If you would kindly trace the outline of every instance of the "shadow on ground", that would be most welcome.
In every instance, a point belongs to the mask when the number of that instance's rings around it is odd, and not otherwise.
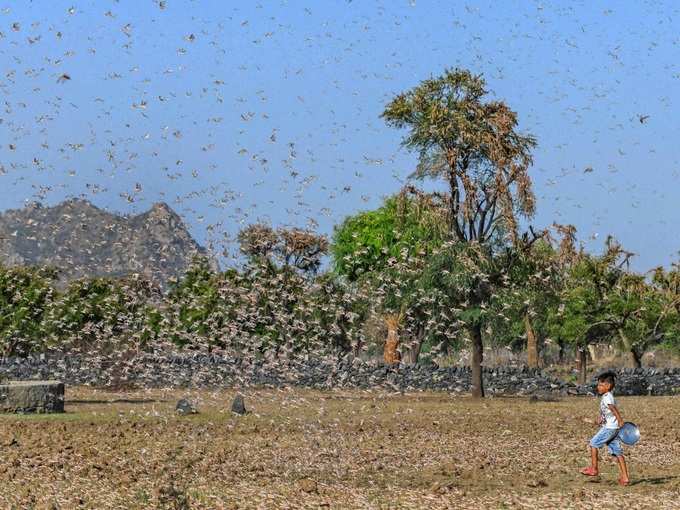
[[[655,477],[636,479],[631,480],[630,485],[648,484],[653,485],[661,485],[672,481],[680,478],[680,476],[664,476],[662,477]]]
[[[114,404],[118,403],[133,404],[160,403],[167,402],[167,400],[157,399],[114,399],[110,400],[98,399],[80,399],[72,400],[70,399],[65,401],[65,404],[69,405],[78,404]]]

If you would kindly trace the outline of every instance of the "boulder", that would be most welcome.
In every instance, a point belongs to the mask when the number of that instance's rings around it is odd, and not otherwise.
[[[186,398],[182,398],[177,402],[175,410],[178,414],[182,415],[193,414],[197,414],[198,412],[195,406]]]
[[[241,394],[237,394],[232,403],[231,411],[239,415],[243,415],[246,414],[246,410],[243,397]]]
[[[0,412],[35,413],[49,413],[64,412],[64,383],[52,380],[44,381],[35,380],[37,381],[10,381],[0,384]]]

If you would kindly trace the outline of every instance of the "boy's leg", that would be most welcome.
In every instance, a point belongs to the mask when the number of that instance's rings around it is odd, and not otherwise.
[[[596,448],[592,446],[590,446],[591,460],[591,466],[595,472],[598,472],[598,462],[599,458],[598,454],[599,452],[598,448]]]
[[[591,465],[587,467],[580,470],[581,473],[588,476],[598,476],[599,472],[598,471],[598,449],[592,446],[589,446],[591,457]]]
[[[620,473],[619,481],[623,483],[629,483],[629,476],[627,467],[625,459],[623,455],[619,455],[621,456],[616,456]]]
[[[608,450],[611,455],[615,456],[618,466],[620,475],[619,478],[619,482],[622,484],[628,484],[629,480],[629,476],[625,458],[623,454],[622,444],[618,438],[614,438],[613,440],[608,443]]]
[[[591,465],[587,468],[582,469],[581,473],[588,476],[598,476],[598,449],[607,445],[609,446],[609,442],[611,441],[613,436],[617,431],[614,429],[607,429],[602,427],[592,439],[589,444],[591,457]]]

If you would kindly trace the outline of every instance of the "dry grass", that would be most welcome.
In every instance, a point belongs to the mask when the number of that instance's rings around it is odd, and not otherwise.
[[[605,460],[599,480],[585,479],[577,470],[587,462],[586,442],[595,430],[596,399],[574,398],[554,403],[531,403],[521,398],[495,398],[480,402],[433,393],[395,394],[356,391],[250,390],[244,392],[249,414],[240,418],[227,411],[235,391],[147,391],[115,393],[83,388],[68,388],[66,414],[35,416],[0,416],[0,507],[7,508],[536,508],[680,508],[680,431],[677,427],[680,397],[620,398],[625,419],[638,422],[644,435],[640,444],[627,450],[633,484],[626,488],[618,487],[616,466]],[[200,415],[178,417],[173,410],[177,399],[186,395],[198,402]]]

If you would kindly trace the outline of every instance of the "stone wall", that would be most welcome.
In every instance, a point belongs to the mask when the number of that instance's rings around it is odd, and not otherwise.
[[[71,385],[88,385],[100,387],[197,387],[297,386],[322,389],[337,388],[383,389],[397,391],[435,390],[464,394],[470,389],[470,370],[466,367],[439,368],[430,366],[392,366],[346,357],[334,362],[327,358],[312,358],[270,362],[218,355],[181,353],[177,354],[141,354],[126,360],[112,358],[44,355],[28,358],[9,358],[0,361],[0,378],[19,380],[34,379],[56,379]],[[566,395],[584,395],[593,393],[593,385],[581,386],[554,378],[538,370],[523,368],[503,367],[484,370],[485,388],[488,394],[526,395],[543,394]],[[618,369],[616,395],[680,395],[680,369]]]

